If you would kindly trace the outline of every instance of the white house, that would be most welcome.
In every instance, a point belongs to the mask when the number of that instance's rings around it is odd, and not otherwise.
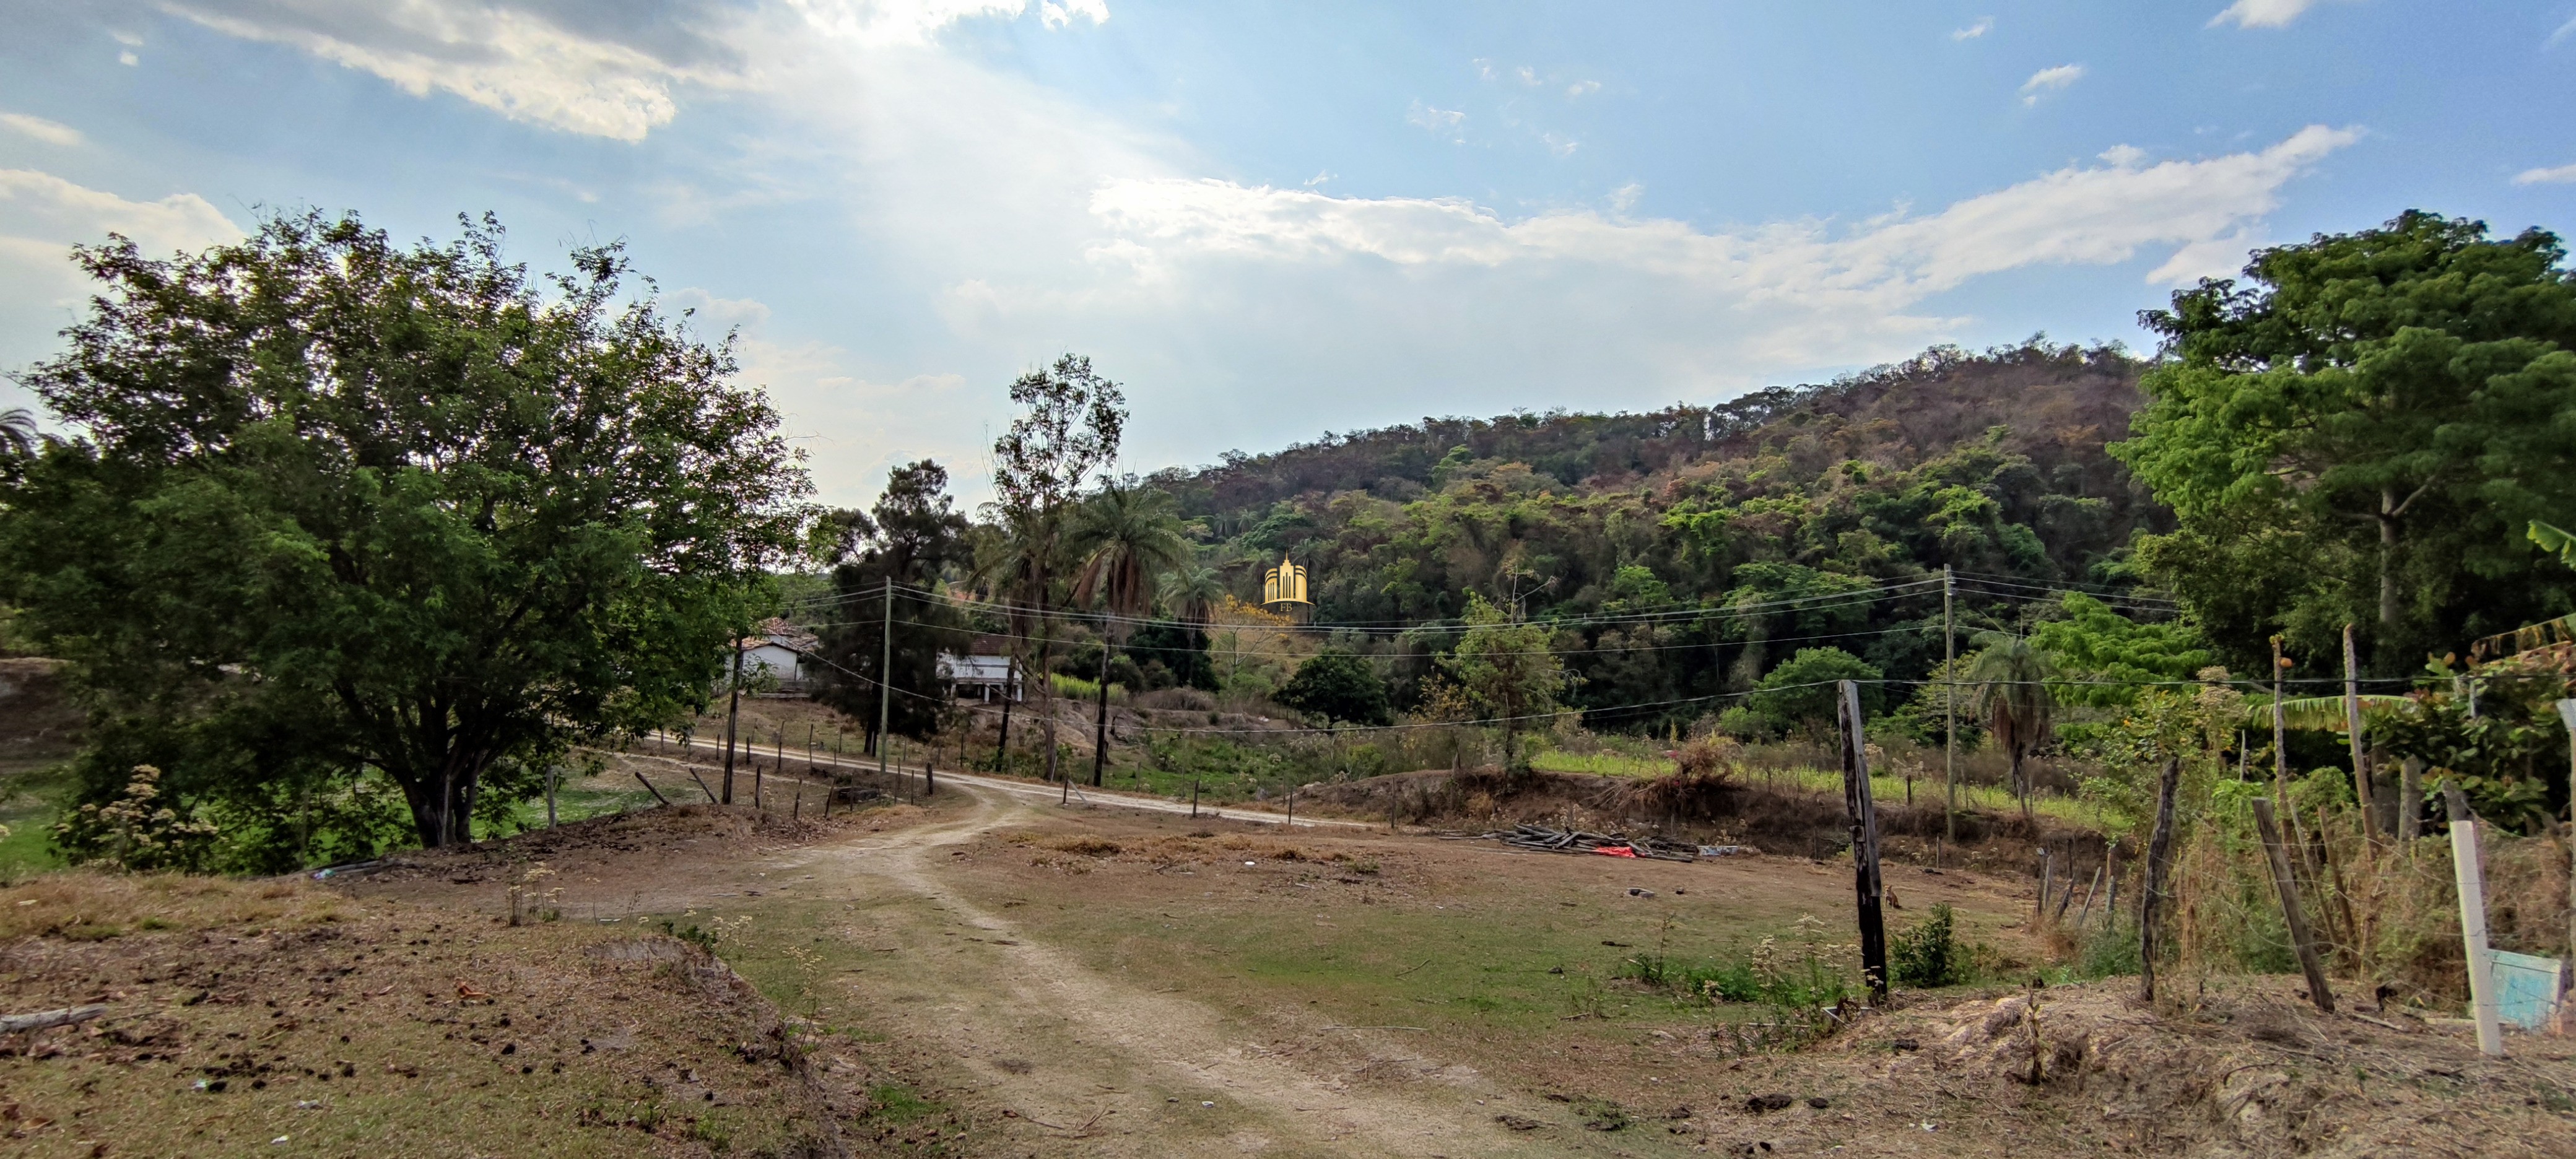
[[[947,685],[953,699],[973,699],[988,703],[998,699],[1016,701],[1020,698],[1021,679],[1011,657],[997,646],[980,640],[964,655],[941,653],[936,660],[938,678]]]
[[[782,691],[802,691],[808,679],[818,674],[823,665],[813,656],[819,642],[814,637],[782,619],[773,619],[763,625],[760,633],[740,640],[742,678],[747,686],[773,683]]]

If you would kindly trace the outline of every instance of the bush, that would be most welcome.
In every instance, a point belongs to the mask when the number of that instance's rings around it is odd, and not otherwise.
[[[1890,965],[1893,984],[1928,989],[1965,982],[1962,957],[1955,939],[1954,913],[1947,903],[1934,905],[1928,917],[1897,936],[1890,948]]]

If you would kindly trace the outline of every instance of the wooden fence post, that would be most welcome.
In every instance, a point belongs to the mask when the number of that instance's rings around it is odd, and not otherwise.
[[[1874,996],[1884,1001],[1889,988],[1888,968],[1877,831],[1866,758],[1862,714],[1855,681],[1838,681],[1838,702],[1842,736],[1847,812],[1851,830],[1863,975]]]
[[[2297,886],[2271,801],[2257,796],[2251,802],[2261,839],[2265,847],[2295,952],[2309,986],[2312,1000],[2320,1011],[2330,1014],[2336,1009],[2315,941],[2302,907]]]
[[[2354,766],[2355,786],[2366,849],[2377,841],[2379,832],[2371,763],[2366,745],[2358,696],[2358,666],[2353,624],[2347,623],[2343,631],[2345,675],[2345,704],[2351,756]]]
[[[2147,854],[2147,861],[2140,896],[2141,999],[2152,1004],[2155,997],[2156,931],[2159,907],[2166,891],[2174,836],[2173,832],[2180,774],[2179,758],[2168,759],[2160,779],[2157,814]]]
[[[2487,932],[2477,825],[2465,798],[2455,783],[2444,783],[2443,790],[2449,818],[2474,1019],[2480,1051],[2496,1058],[2504,1055]]]

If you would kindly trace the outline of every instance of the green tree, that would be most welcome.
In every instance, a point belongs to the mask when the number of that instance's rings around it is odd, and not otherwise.
[[[1098,689],[1093,786],[1103,784],[1107,746],[1109,665],[1114,645],[1128,639],[1140,618],[1151,611],[1163,577],[1192,561],[1193,554],[1168,493],[1139,485],[1133,479],[1107,484],[1074,512],[1069,543],[1081,560],[1074,584],[1075,602],[1093,605],[1108,614],[1100,623],[1104,639],[1096,678]]]
[[[2147,624],[2130,619],[2093,596],[2068,592],[2059,600],[2064,619],[2042,621],[2032,628],[2032,644],[2049,659],[2061,682],[2052,687],[2053,696],[2063,703],[2112,708],[2134,702],[2138,688],[2137,683],[2066,683],[2069,679],[2131,682],[2188,681],[2215,659],[2194,625],[2181,620]]]
[[[1746,704],[1753,716],[1774,732],[1802,731],[1815,736],[1829,735],[1837,728],[1837,683],[1844,680],[1860,681],[1863,713],[1875,716],[1884,700],[1881,669],[1837,647],[1803,648],[1761,679]]]
[[[22,379],[75,434],[9,483],[0,528],[0,581],[31,635],[64,659],[94,714],[90,793],[104,801],[140,763],[169,770],[164,800],[216,796],[247,808],[310,800],[315,789],[378,773],[400,787],[424,845],[470,841],[472,819],[532,791],[565,747],[663,724],[702,701],[767,565],[797,547],[807,480],[761,393],[735,385],[729,342],[709,347],[624,284],[629,266],[617,246],[579,250],[547,291],[502,257],[502,229],[488,216],[452,244],[400,248],[357,218],[273,216],[244,242],[157,261],[123,238],[74,252],[102,294],[67,334],[69,349]]]
[[[1336,724],[1385,725],[1392,722],[1392,711],[1385,683],[1366,659],[1345,650],[1328,650],[1301,663],[1291,680],[1271,698],[1282,706],[1326,722],[1328,728]]]
[[[2576,469],[2576,288],[2557,237],[2537,229],[2497,241],[2482,223],[2411,211],[2383,227],[2259,251],[2245,270],[2248,284],[2207,280],[2141,320],[2164,337],[2167,360],[2141,380],[2150,401],[2134,423],[2137,437],[2112,447],[2181,519],[2175,534],[2145,545],[2141,556],[2199,610],[2238,663],[2254,663],[2272,629],[2284,629],[2320,654],[2345,620],[2371,624],[2376,669],[2395,673],[2419,656],[2565,608],[2576,591],[2556,568],[2541,573],[2521,532],[2528,520],[2570,508]]]
[[[1543,625],[1515,622],[1480,594],[1471,591],[1463,618],[1468,626],[1456,645],[1440,660],[1441,669],[1464,690],[1479,710],[1503,725],[1505,769],[1516,775],[1528,769],[1516,741],[1525,719],[1554,713],[1573,679],[1552,647],[1552,630]]]
[[[1024,409],[993,446],[995,494],[990,513],[1004,534],[981,568],[1011,606],[1015,640],[1024,650],[1034,638],[1036,657],[1034,685],[1042,701],[1052,701],[1052,652],[1056,620],[1045,612],[1057,591],[1069,515],[1090,473],[1115,459],[1127,414],[1120,385],[1095,372],[1088,357],[1067,353],[1047,368],[1023,374],[1008,388],[1012,402]],[[1050,705],[1043,718],[1046,778],[1058,776],[1057,715]]]
[[[1977,683],[1977,703],[1994,740],[2005,749],[2010,763],[2010,778],[2026,819],[2031,815],[2031,788],[2024,761],[2052,740],[2054,701],[2050,683],[2057,674],[2044,653],[2027,637],[1990,632],[1979,635],[1981,650],[1970,664],[1966,678]]]
[[[948,473],[932,460],[891,468],[885,490],[868,512],[833,512],[822,522],[841,531],[828,550],[836,599],[832,624],[821,632],[826,674],[813,695],[862,723],[870,753],[879,742],[880,679],[893,690],[883,703],[888,728],[895,734],[927,741],[943,724],[945,704],[936,667],[940,653],[960,651],[968,638],[961,616],[950,603],[908,591],[936,583],[948,567],[964,562],[966,521],[947,493]],[[883,627],[890,618],[894,627],[890,650]],[[888,580],[893,584],[889,614]]]

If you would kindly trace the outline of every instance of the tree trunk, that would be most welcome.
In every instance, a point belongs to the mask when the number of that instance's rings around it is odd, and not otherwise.
[[[1017,660],[1014,654],[1006,663],[1006,677],[1004,687],[1003,706],[998,739],[992,767],[994,772],[1001,773],[1006,770],[1006,765],[1011,717],[1015,699],[1014,692],[1017,681]]]
[[[414,819],[415,831],[425,848],[437,848],[468,844],[472,841],[471,815],[474,791],[483,768],[460,754],[449,754],[439,762],[437,772],[416,781],[407,779],[400,781]]]
[[[2015,741],[2009,748],[2010,758],[2010,777],[2019,796],[2022,814],[2026,822],[2030,820],[2032,815],[2031,792],[2025,768],[2025,755],[2016,736]]]
[[[1042,741],[1045,747],[1044,780],[1055,781],[1060,774],[1057,735],[1057,715],[1053,707],[1054,694],[1051,665],[1051,631],[1042,637],[1039,653],[1039,675],[1042,688]]]
[[[1097,669],[1097,711],[1095,735],[1095,756],[1091,782],[1094,787],[1102,787],[1107,747],[1108,704],[1107,699],[1110,652],[1108,641],[1103,639],[1101,659]]]
[[[2381,513],[2378,517],[2381,545],[2378,608],[2381,653],[2376,654],[2385,661],[2386,649],[2394,641],[2399,611],[2398,558],[2400,533],[2399,504],[2394,485],[2383,486]]]

